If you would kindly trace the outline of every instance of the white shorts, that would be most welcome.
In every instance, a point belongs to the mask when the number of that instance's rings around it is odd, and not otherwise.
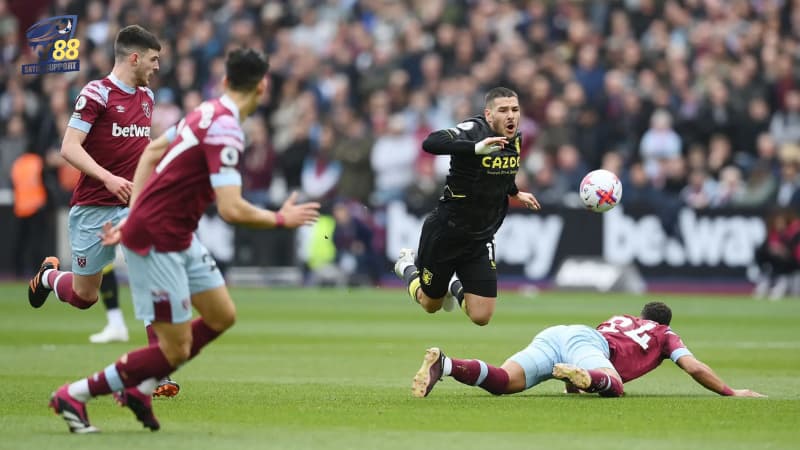
[[[144,257],[122,245],[122,249],[127,261],[135,314],[138,319],[151,322],[184,323],[192,319],[191,295],[219,287],[224,285],[224,280],[213,257],[194,235],[190,247],[184,251],[163,253],[152,250]]]

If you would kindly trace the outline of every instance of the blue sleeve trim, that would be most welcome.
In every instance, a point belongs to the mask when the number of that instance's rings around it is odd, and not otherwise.
[[[684,356],[693,356],[691,352],[686,348],[678,348],[671,353],[670,358],[673,362],[677,362],[678,359]]]
[[[176,139],[177,135],[176,126],[171,126],[170,128],[166,130],[164,134],[170,144]]]
[[[229,173],[210,174],[210,181],[213,188],[224,186],[242,186],[242,181],[241,174],[237,172],[227,172]]]
[[[92,127],[92,124],[76,118],[71,118],[68,123],[68,127],[74,128],[88,134]]]

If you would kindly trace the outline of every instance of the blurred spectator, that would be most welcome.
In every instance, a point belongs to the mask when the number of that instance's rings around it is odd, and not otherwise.
[[[589,171],[576,147],[567,143],[558,147],[555,160],[556,162],[555,167],[557,171],[556,176],[562,179],[564,184],[570,187],[576,192],[583,178]]]
[[[721,177],[721,171],[726,167],[733,164],[733,157],[731,143],[728,137],[723,134],[716,134],[709,140],[709,150],[707,166],[708,170],[714,177]]]
[[[645,172],[651,180],[657,180],[663,177],[663,170],[662,166],[665,161],[675,159],[681,157],[681,149],[682,143],[681,139],[672,127],[672,118],[668,111],[662,109],[654,112],[650,120],[650,128],[645,132],[640,145],[640,153],[644,164]]]
[[[716,191],[710,202],[710,206],[715,208],[737,206],[742,200],[745,194],[745,186],[742,177],[741,170],[734,166],[730,165],[725,167],[720,171],[719,178],[719,183]]]
[[[5,124],[5,129],[3,134],[0,138],[0,178],[0,188],[5,187],[11,187],[11,175],[12,167],[17,158],[25,152],[28,146],[28,136],[25,131],[25,126],[23,118],[19,115],[15,115],[8,120]]]
[[[542,205],[564,205],[564,200],[571,187],[566,178],[558,176],[556,170],[547,158],[541,164],[531,166],[532,175],[531,173],[529,188],[531,192],[535,192],[536,197]]]
[[[642,163],[636,162],[629,167],[627,179],[623,183],[623,200],[625,204],[645,206],[660,205],[663,197],[662,192],[656,189],[651,182],[646,172]]]
[[[747,156],[747,163],[752,164],[757,155],[758,137],[763,133],[769,131],[769,108],[765,99],[759,97],[751,99],[747,105],[746,114],[738,123],[733,135],[734,137],[735,152],[743,154]]]
[[[788,277],[800,269],[800,220],[797,216],[796,210],[779,209],[770,213],[766,218],[767,236],[764,242],[756,251],[755,260],[759,268],[759,276],[753,294],[756,299],[762,299],[767,297],[771,300],[779,300],[788,292],[790,281]]]
[[[330,124],[323,124],[320,128],[318,139],[310,154],[304,160],[301,172],[301,187],[307,198],[321,202],[332,199],[336,193],[336,187],[341,176],[341,163],[332,158],[335,135],[333,128]]]
[[[795,207],[800,208],[800,174],[798,170],[798,163],[792,160],[785,160],[781,165],[781,173],[777,191],[776,204],[780,207]]]
[[[778,146],[788,143],[796,143],[800,142],[800,90],[794,89],[787,92],[785,98],[784,107],[773,116],[770,125],[770,131]]]
[[[332,158],[339,162],[342,171],[339,179],[337,195],[342,198],[355,201],[366,205],[374,186],[374,177],[370,161],[370,153],[374,143],[363,119],[348,112],[346,118],[342,121],[340,133],[332,151]]]
[[[681,200],[688,206],[694,209],[703,209],[708,207],[711,203],[712,199],[716,198],[717,194],[717,183],[702,169],[695,169],[689,174],[688,183],[681,191]]]
[[[46,256],[45,249],[47,230],[47,217],[45,211],[47,203],[47,193],[43,178],[44,160],[40,155],[32,151],[28,151],[19,156],[14,162],[11,169],[11,177],[14,193],[14,214],[18,220],[16,230],[16,234],[12,240],[13,244],[12,255],[17,278],[21,278],[30,274],[24,272],[26,268],[36,267],[37,262],[42,260]]]
[[[245,132],[249,139],[246,146],[241,167],[241,171],[243,179],[243,197],[252,203],[262,207],[270,207],[270,189],[276,164],[276,155],[269,136],[267,127],[262,116],[255,114],[244,123]]]
[[[406,124],[402,115],[394,115],[389,120],[385,132],[377,137],[371,153],[371,163],[375,176],[375,189],[372,200],[373,205],[383,205],[393,200],[401,200],[404,196],[405,192],[414,182],[414,165],[417,159],[419,149],[413,137],[406,130]]]
[[[745,189],[743,194],[738,201],[738,205],[744,207],[759,208],[767,206],[775,196],[777,189],[777,181],[773,174],[770,166],[768,162],[759,162],[751,168],[746,180],[745,181]]]
[[[697,118],[701,130],[701,141],[707,141],[712,135],[719,134],[727,136],[732,136],[736,129],[737,125],[737,116],[729,100],[729,94],[728,89],[722,81],[718,79],[711,79],[708,83],[708,99],[705,105],[701,110]]]
[[[565,102],[559,100],[555,100],[548,103],[546,114],[545,124],[542,131],[537,138],[536,142],[536,146],[549,154],[554,156],[559,147],[572,143],[573,131],[567,121],[567,108]]]
[[[381,264],[379,256],[373,249],[373,233],[369,226],[351,212],[351,208],[362,208],[362,205],[355,203],[337,202],[333,208],[333,215],[335,222],[335,227],[333,235],[333,239],[336,249],[336,258],[338,266],[348,277],[350,285],[376,285],[379,280]]]

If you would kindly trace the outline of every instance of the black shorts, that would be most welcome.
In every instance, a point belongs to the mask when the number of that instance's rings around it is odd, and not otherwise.
[[[435,211],[426,218],[422,228],[416,262],[419,271],[422,291],[430,298],[441,298],[445,296],[452,274],[456,273],[463,285],[464,292],[491,298],[497,297],[497,276],[494,258],[495,250],[494,239],[474,240],[451,228],[442,221],[438,213]]]

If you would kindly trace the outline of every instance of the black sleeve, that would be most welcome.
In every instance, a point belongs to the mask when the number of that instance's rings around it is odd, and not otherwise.
[[[514,181],[512,179],[512,181],[509,186],[508,193],[508,195],[512,196],[516,196],[519,192],[519,190]]]
[[[464,135],[464,133],[457,134],[451,129],[445,129],[432,132],[423,142],[422,147],[426,152],[437,155],[474,155],[475,142],[468,140],[458,139],[459,136]]]

